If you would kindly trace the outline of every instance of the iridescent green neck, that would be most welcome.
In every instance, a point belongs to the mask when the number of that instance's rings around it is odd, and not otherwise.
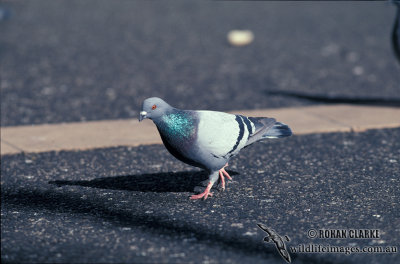
[[[188,138],[193,135],[194,127],[194,122],[193,120],[188,113],[182,112],[175,112],[167,114],[166,114],[161,118],[162,122],[158,125],[160,130],[167,136],[170,137],[177,137],[175,136]]]

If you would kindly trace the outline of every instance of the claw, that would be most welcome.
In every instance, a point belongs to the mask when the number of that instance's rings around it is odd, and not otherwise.
[[[204,192],[196,195],[193,195],[189,198],[192,200],[199,199],[203,198],[204,200],[208,198],[208,196],[212,196],[212,194],[210,191],[214,183],[217,179],[213,178],[210,178],[211,180],[208,184]],[[223,177],[227,177],[227,179],[232,180],[232,179],[229,174],[225,171],[225,167],[229,166],[227,162],[226,165],[222,168],[219,171],[219,175],[222,187],[222,190],[225,190],[225,178]],[[216,176],[218,175],[213,174]]]
[[[209,182],[204,192],[200,194],[197,195],[193,195],[189,198],[192,200],[196,199],[200,199],[204,197],[204,200],[207,199],[208,196],[212,196],[213,195],[210,191],[213,184],[212,182]]]

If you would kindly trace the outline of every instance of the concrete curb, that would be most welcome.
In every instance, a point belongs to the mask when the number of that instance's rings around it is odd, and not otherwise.
[[[96,121],[81,123],[49,124],[30,126],[1,127],[1,155],[14,154],[25,152],[40,152],[70,150],[85,150],[89,149],[119,146],[133,146],[162,143],[155,126],[150,120],[146,120],[139,124],[137,120],[130,119],[126,120],[114,120]],[[234,113],[249,116],[264,116],[273,117],[282,122],[288,124],[296,135],[315,133],[362,131],[369,129],[391,128],[400,127],[400,108],[345,105],[324,105],[306,107],[256,110],[230,111]]]

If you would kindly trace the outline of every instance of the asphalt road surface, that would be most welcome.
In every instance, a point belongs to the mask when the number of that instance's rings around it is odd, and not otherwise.
[[[160,96],[178,108],[225,110],[254,109],[305,105],[319,103],[331,98],[393,101],[400,105],[400,71],[390,45],[390,34],[396,10],[394,5],[387,2],[285,2],[281,3],[263,2],[203,2],[91,1],[38,1],[7,1],[3,4],[11,13],[9,19],[0,22],[1,126],[137,117],[143,99],[152,96]],[[248,29],[253,31],[255,39],[251,45],[244,47],[233,47],[228,44],[226,36],[231,29]],[[303,96],[318,96],[319,100],[309,101]]]
[[[242,151],[240,155],[232,160],[229,169],[233,177],[224,193],[214,189],[215,196],[205,200],[188,200],[196,185],[207,177],[203,172],[177,161],[160,145],[143,146],[135,148],[124,147],[72,152],[52,152],[38,154],[3,156],[1,166],[1,254],[3,263],[41,263],[46,262],[81,263],[285,263],[273,244],[262,243],[265,233],[257,227],[256,223],[263,223],[283,236],[290,236],[287,246],[311,243],[346,247],[385,246],[399,246],[400,239],[400,166],[400,129],[370,130],[364,133],[340,133],[299,136],[256,144]],[[400,263],[400,254],[333,254],[323,253],[307,254],[291,253],[292,263]],[[306,232],[310,229],[379,229],[380,239],[309,239]]]

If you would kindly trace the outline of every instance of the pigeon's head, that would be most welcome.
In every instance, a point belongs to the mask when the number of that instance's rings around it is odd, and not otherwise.
[[[153,120],[158,118],[164,115],[168,110],[172,109],[172,107],[167,103],[161,99],[157,97],[152,97],[144,100],[140,114],[139,121],[141,121],[144,119],[148,118]]]

